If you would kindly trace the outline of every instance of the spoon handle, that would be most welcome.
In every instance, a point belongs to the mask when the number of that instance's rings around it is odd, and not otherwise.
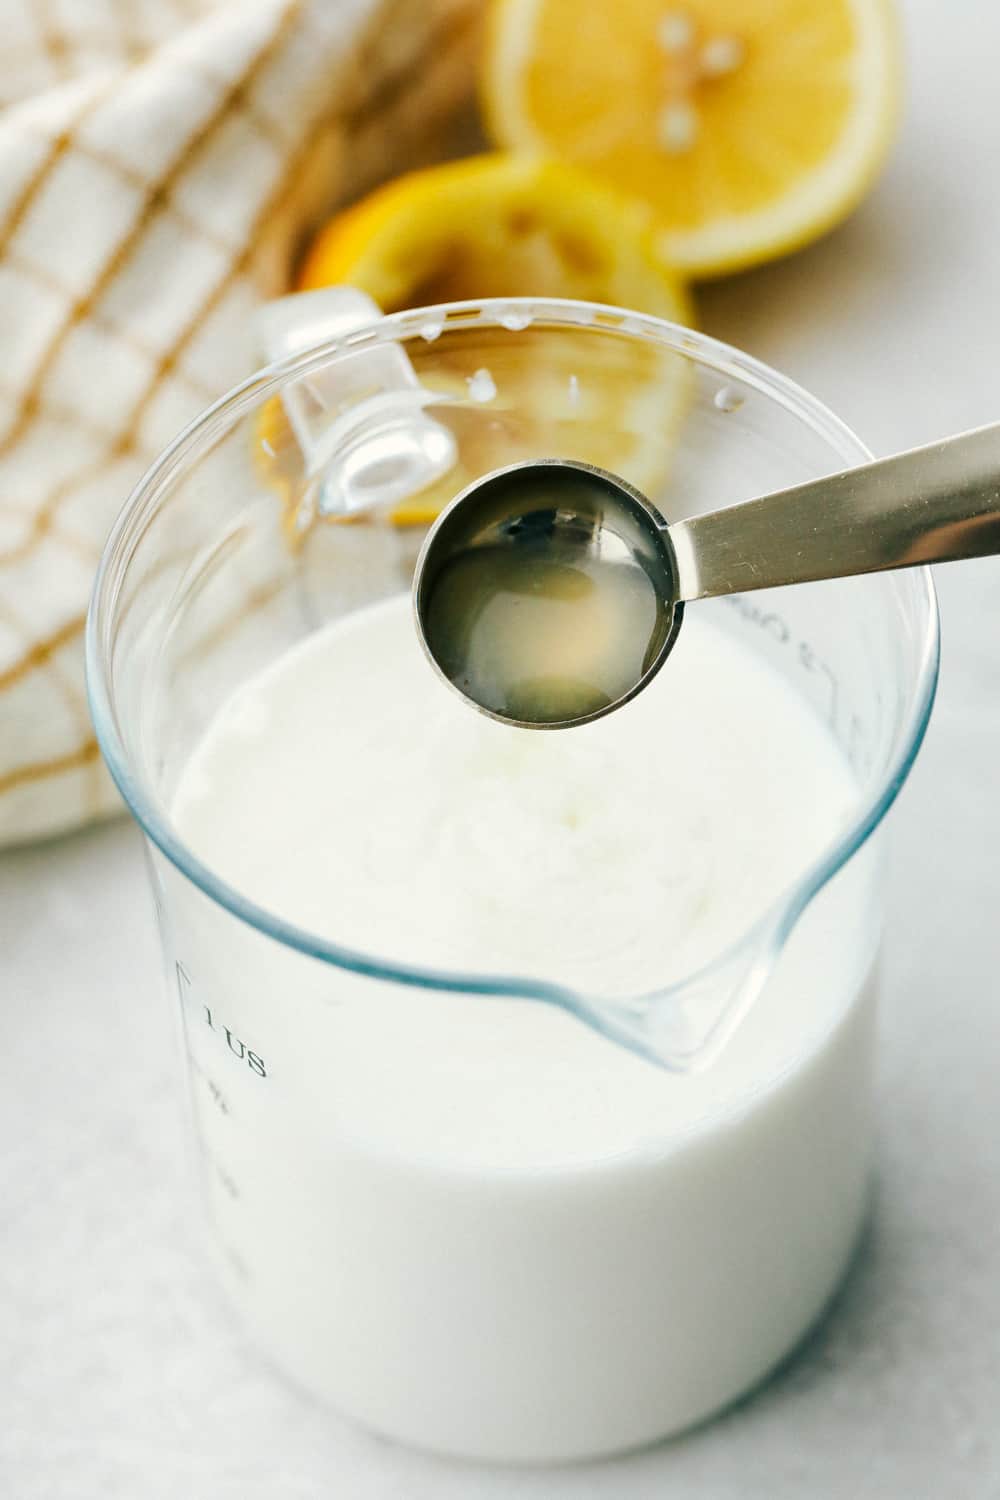
[[[684,601],[782,585],[1000,553],[1000,422],[734,506],[669,525],[669,533],[679,566],[679,594]]]

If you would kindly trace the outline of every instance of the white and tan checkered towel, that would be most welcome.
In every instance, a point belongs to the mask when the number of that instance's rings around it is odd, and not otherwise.
[[[94,568],[106,531],[134,480],[162,445],[202,406],[255,367],[247,314],[260,298],[283,291],[303,233],[329,207],[438,147],[442,128],[467,94],[475,8],[473,0],[0,0],[0,845],[72,826],[115,806],[88,718],[83,683],[82,630]]]

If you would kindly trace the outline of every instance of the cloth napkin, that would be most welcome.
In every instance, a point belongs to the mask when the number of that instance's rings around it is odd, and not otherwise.
[[[157,452],[194,414],[260,363],[251,342],[250,315],[258,301],[284,291],[303,235],[333,206],[436,149],[468,90],[475,0],[0,0],[0,709],[0,845],[69,828],[116,806],[88,716],[84,688],[82,638],[88,596],[104,536],[130,488]]]

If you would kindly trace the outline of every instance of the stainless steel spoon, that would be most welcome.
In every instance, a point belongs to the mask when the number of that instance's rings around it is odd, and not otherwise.
[[[995,424],[669,526],[646,497],[623,480],[595,467],[558,459],[525,462],[492,472],[463,491],[440,515],[429,532],[418,561],[413,585],[419,639],[435,667],[485,714],[522,727],[563,728],[599,717],[634,697],[659,670],[678,637],[685,602],[757,589],[1000,553],[1000,424]]]

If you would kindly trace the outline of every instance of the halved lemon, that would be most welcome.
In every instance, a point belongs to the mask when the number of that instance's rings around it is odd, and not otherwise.
[[[649,211],[561,162],[492,154],[419,171],[390,183],[338,217],[321,232],[306,256],[298,282],[302,290],[343,282],[362,289],[387,312],[457,300],[520,296],[573,298],[624,307],[689,324],[690,307],[684,288],[659,247]],[[625,335],[598,339],[583,332],[524,327],[528,317],[517,309],[503,327],[408,347],[419,381],[439,399],[430,412],[454,431],[459,455],[456,469],[397,513],[397,519],[427,520],[471,478],[507,462],[543,456],[573,457],[612,469],[642,487],[651,486],[677,418],[685,376],[683,359]]]
[[[849,213],[870,185],[890,144],[897,112],[899,47],[892,0],[619,0],[581,4],[578,0],[494,0],[484,53],[482,88],[485,117],[497,143],[523,151],[559,155],[649,203],[661,223],[658,252],[691,276],[707,276],[744,267],[805,244]]]

